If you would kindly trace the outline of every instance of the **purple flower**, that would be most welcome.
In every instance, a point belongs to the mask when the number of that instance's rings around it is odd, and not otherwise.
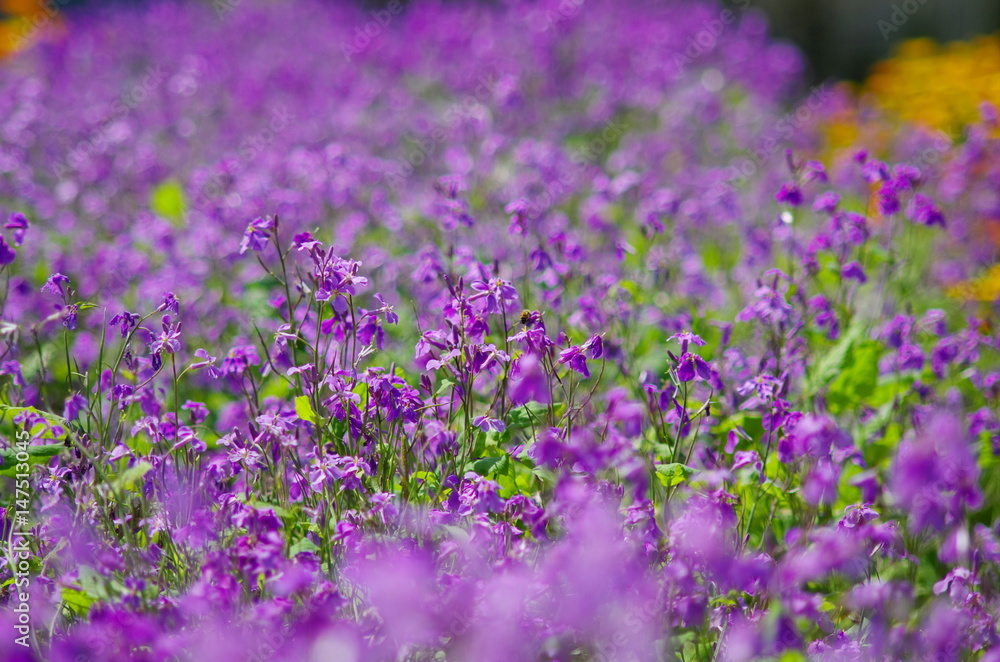
[[[223,360],[220,370],[220,375],[229,375],[238,376],[243,374],[251,365],[260,365],[260,359],[255,347],[252,345],[246,345],[232,348]]]
[[[155,353],[164,352],[171,354],[175,353],[180,350],[181,322],[172,325],[170,315],[164,315],[161,324],[162,332],[152,343],[150,347],[151,351]]]
[[[155,312],[171,312],[175,314],[179,314],[179,302],[173,293],[174,292],[165,292],[163,296],[163,301],[157,308]]]
[[[681,353],[683,354],[688,352],[689,343],[698,346],[705,346],[706,342],[702,338],[695,334],[688,332],[680,332],[668,338],[667,342],[678,340],[681,344]]]
[[[748,466],[752,467],[758,472],[762,470],[763,466],[760,457],[756,451],[737,451],[734,456],[733,463],[731,470],[734,471]]]
[[[855,280],[862,284],[867,282],[867,278],[860,264],[856,261],[853,261],[843,265],[841,272],[842,277],[846,279]]]
[[[124,384],[116,384],[107,395],[107,399],[112,402],[119,402],[120,409],[124,410],[129,403],[131,402],[134,388],[130,385]]]
[[[357,334],[358,340],[365,345],[370,345],[374,342],[375,347],[381,350],[384,346],[384,338],[385,334],[381,324],[381,320],[377,315],[370,311],[363,311],[362,318],[358,325]]]
[[[66,293],[63,289],[62,285],[65,283],[69,283],[69,278],[61,273],[55,273],[50,275],[41,289],[41,292],[47,292],[65,299]]]
[[[494,278],[487,281],[479,280],[471,282],[471,288],[477,292],[467,300],[472,301],[485,299],[483,314],[497,314],[501,312],[501,304],[508,306],[518,299],[517,291],[510,282],[498,278]]]
[[[936,226],[945,227],[945,220],[943,215],[935,205],[932,199],[925,195],[919,193],[914,195],[907,207],[906,212],[906,216],[911,220],[916,223],[927,226]]]
[[[941,532],[950,521],[961,517],[966,508],[977,508],[983,499],[978,486],[979,468],[968,437],[959,419],[951,413],[938,411],[933,413],[925,425],[900,443],[897,455],[890,477],[889,488],[895,505],[909,513],[910,529],[915,532],[928,528]]]
[[[949,366],[955,364],[960,364],[961,360],[961,350],[959,338],[955,336],[948,336],[937,342],[931,352],[931,363],[934,373],[939,379],[943,379]]]
[[[603,340],[601,335],[594,335],[580,347],[588,357],[592,359],[598,359],[602,357],[604,353]]]
[[[857,528],[862,526],[868,522],[872,521],[880,516],[878,512],[873,509],[869,503],[855,504],[845,508],[845,515],[837,526],[842,529],[846,528],[851,529]]]
[[[200,348],[195,351],[195,356],[201,360],[193,362],[189,367],[191,369],[199,369],[205,367],[210,367],[210,373],[213,377],[217,377],[219,375],[219,371],[214,366],[217,359],[216,357],[210,356],[206,350]]]
[[[527,237],[527,229],[526,222],[528,218],[530,208],[528,202],[523,199],[518,199],[508,203],[505,207],[505,212],[510,214],[510,221],[508,230],[509,234],[522,237]]]
[[[548,378],[540,361],[534,353],[528,353],[518,359],[510,381],[510,395],[512,402],[516,405],[521,405],[531,401],[546,404],[550,401]]]
[[[804,178],[806,182],[813,181],[826,182],[828,181],[828,177],[825,166],[821,162],[815,161],[809,161],[804,164]]]
[[[839,334],[839,323],[836,315],[829,301],[821,295],[817,295],[809,300],[809,305],[810,309],[817,311],[815,319],[817,326],[828,329],[828,337],[835,339]]]
[[[782,461],[790,461],[807,456],[817,459],[824,459],[833,456],[838,462],[854,452],[853,442],[849,434],[837,426],[835,422],[824,416],[807,414],[798,419],[788,432],[788,437],[790,457],[782,458]]]
[[[854,212],[836,212],[833,217],[833,223],[835,228],[843,234],[844,238],[849,244],[857,246],[862,244],[869,238],[869,232],[865,217]]]
[[[503,432],[506,428],[505,424],[501,420],[484,416],[478,416],[473,419],[473,425],[484,431],[490,431]]]
[[[782,185],[775,197],[777,201],[792,207],[796,207],[801,205],[803,201],[802,192],[796,184],[789,182]]]
[[[737,317],[737,321],[747,321],[755,319],[774,325],[778,325],[789,320],[793,310],[783,294],[771,287],[761,285],[754,294],[756,300],[739,313]]]
[[[66,306],[62,321],[62,324],[69,330],[77,330],[79,307],[75,304],[71,305]]]
[[[862,177],[867,183],[872,184],[880,182],[884,182],[890,179],[890,172],[888,166],[883,162],[876,160],[872,160],[864,163],[862,167]]]
[[[232,464],[238,464],[248,468],[255,466],[261,457],[260,453],[248,447],[233,448],[227,457]]]
[[[892,184],[887,182],[880,187],[877,197],[877,206],[879,214],[883,216],[888,216],[897,213],[901,207],[897,190]]]
[[[0,266],[5,266],[11,264],[16,259],[17,251],[8,244],[3,236],[0,236]]]
[[[310,232],[303,232],[293,236],[293,243],[297,246],[299,251],[313,252],[322,248],[322,243],[315,239],[313,237]]]
[[[922,183],[922,174],[919,168],[905,164],[900,164],[894,167],[895,178],[893,182],[894,187],[899,191],[908,191],[913,189]]]
[[[825,504],[832,504],[837,498],[840,470],[838,466],[826,460],[821,460],[808,472],[803,482],[803,496],[806,502],[814,505]]]
[[[14,384],[23,388],[26,384],[22,375],[21,364],[17,361],[5,361],[0,364],[0,375],[11,375],[13,379]]]
[[[258,252],[264,250],[270,237],[269,231],[274,228],[274,220],[270,217],[258,217],[250,222],[245,231],[240,247],[240,254],[244,254],[248,250],[252,250]]]
[[[573,346],[561,351],[558,364],[568,364],[570,368],[584,377],[589,379],[590,373],[586,362],[586,358],[583,348],[579,346]]]
[[[204,403],[188,400],[181,407],[182,410],[190,411],[191,424],[198,425],[202,423],[208,418],[209,412],[208,408]]]
[[[22,213],[15,212],[10,214],[9,218],[4,227],[7,229],[14,229],[13,242],[15,246],[22,246],[26,231],[29,227],[29,223],[26,217]]]
[[[833,214],[836,210],[840,202],[840,195],[832,191],[827,191],[817,196],[813,204],[813,208],[815,211],[829,214]]]
[[[394,312],[394,308],[385,301],[381,294],[376,293],[374,297],[381,306],[380,308],[371,312],[384,314],[388,324],[398,324],[399,319],[397,314]]]
[[[741,395],[746,395],[752,393],[760,400],[766,403],[771,401],[775,396],[783,384],[782,380],[777,378],[769,374],[763,373],[743,383],[736,391]]]
[[[711,379],[711,369],[707,363],[698,355],[691,353],[685,353],[680,357],[677,372],[678,379],[682,382],[689,382],[696,379],[708,381]]]
[[[113,326],[118,325],[121,337],[124,339],[128,336],[130,329],[134,328],[141,318],[138,314],[129,313],[126,309],[123,313],[114,315],[109,322],[109,326]]]

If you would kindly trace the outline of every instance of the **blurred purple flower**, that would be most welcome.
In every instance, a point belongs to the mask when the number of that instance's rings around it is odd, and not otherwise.
[[[5,266],[13,263],[17,255],[17,251],[8,244],[3,236],[0,236],[0,266]]]
[[[26,217],[22,214],[17,212],[12,212],[4,226],[7,229],[14,229],[13,242],[15,246],[22,246],[26,232],[29,227],[29,223]]]

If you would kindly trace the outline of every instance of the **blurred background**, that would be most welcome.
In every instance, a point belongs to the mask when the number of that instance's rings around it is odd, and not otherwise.
[[[831,77],[858,81],[865,77],[874,62],[888,57],[897,43],[922,36],[939,42],[966,41],[978,35],[995,35],[1000,28],[1000,0],[752,0],[751,5],[760,8],[768,15],[774,34],[794,42],[807,56],[812,66],[813,79],[823,80]],[[992,63],[1000,73],[1000,60]]]
[[[814,82],[832,78],[860,81],[869,73],[873,64],[890,56],[898,43],[920,37],[929,38],[937,42],[967,41],[978,35],[996,35],[1000,28],[1000,0],[723,0],[738,13],[754,9],[767,13],[775,36],[794,42],[806,55],[811,65],[810,77]],[[0,0],[0,23],[10,24],[19,18],[42,12],[44,0]],[[47,0],[62,13],[91,11],[95,8],[115,4],[133,4],[151,0]],[[360,6],[373,9],[387,4],[388,0],[357,0]],[[0,27],[0,52],[9,46]],[[1000,60],[987,62],[1000,72]]]

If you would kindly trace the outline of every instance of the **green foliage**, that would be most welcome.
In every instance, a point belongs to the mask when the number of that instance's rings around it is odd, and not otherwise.
[[[661,484],[666,487],[671,488],[686,482],[695,473],[695,469],[681,463],[669,463],[656,466],[656,475]]]
[[[37,445],[27,446],[24,450],[28,456],[27,463],[31,465],[43,463],[47,462],[51,458],[67,448],[64,444],[48,444],[46,445]],[[16,468],[17,461],[16,457],[20,451],[14,448],[0,449],[0,459],[2,459],[2,468],[0,468],[0,476],[5,476],[12,477],[17,473]]]
[[[150,198],[150,208],[156,214],[171,221],[175,227],[182,227],[187,206],[186,198],[181,184],[176,179],[170,179],[163,182],[153,189]]]

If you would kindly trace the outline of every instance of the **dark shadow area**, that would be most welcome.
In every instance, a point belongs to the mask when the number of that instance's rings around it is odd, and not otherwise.
[[[969,39],[978,35],[992,34],[1000,30],[1000,1],[990,0],[753,0],[752,4],[768,14],[774,36],[792,41],[805,53],[811,65],[814,79],[838,78],[860,80],[865,76],[873,63],[890,55],[894,44],[907,39],[925,37],[944,42]]]

